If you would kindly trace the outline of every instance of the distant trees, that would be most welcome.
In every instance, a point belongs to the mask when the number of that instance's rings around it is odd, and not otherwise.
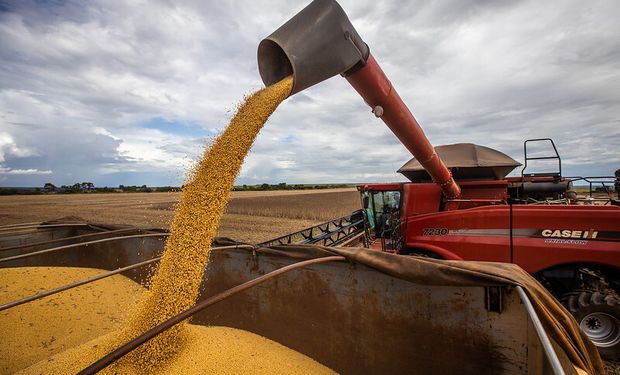
[[[138,186],[136,185],[130,185],[132,186],[124,185],[119,185],[118,190],[124,192],[146,192],[159,191],[152,188],[147,187],[147,185]]]
[[[63,193],[77,193],[92,192],[96,190],[95,185],[91,182],[82,182],[80,183],[76,183],[72,185],[62,185],[58,190],[54,185],[50,183],[46,183],[44,186],[44,190],[49,191],[48,188],[52,188],[56,189],[51,191],[57,191]]]
[[[129,192],[175,192],[180,191],[179,187],[168,186],[154,187],[148,187],[147,185],[135,186],[119,185],[118,188],[114,187],[97,187],[91,182],[81,182],[70,185],[62,185],[59,187],[50,182],[46,182],[42,187],[0,187],[0,195],[24,195],[47,194],[68,194],[91,193],[106,193]]]
[[[180,192],[183,186],[179,187],[170,186],[150,187],[146,185],[118,185],[118,187],[97,187],[91,182],[81,182],[70,185],[63,185],[59,187],[50,182],[46,182],[43,187],[7,188],[0,187],[0,195],[20,195],[43,194],[67,194],[90,193],[119,193],[123,192],[127,193],[140,192]],[[282,182],[283,183],[271,184],[266,183],[254,185],[248,185],[246,184],[234,187],[234,191],[258,191],[281,190],[297,190],[320,189],[346,188],[355,186],[350,184],[289,184]]]
[[[91,191],[95,189],[95,187],[93,183],[91,182],[83,182],[80,184],[81,186],[82,191]]]
[[[245,184],[240,186],[235,186],[234,189],[236,191],[255,191],[278,190],[297,190],[320,189],[345,188],[355,186],[350,184],[289,184],[285,183],[271,184],[264,183],[257,185],[249,185]]]

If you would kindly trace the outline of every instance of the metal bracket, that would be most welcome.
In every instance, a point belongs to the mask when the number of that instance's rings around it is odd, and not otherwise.
[[[503,313],[503,296],[502,287],[496,286],[491,286],[489,287],[485,287],[485,302],[487,311],[492,312]]]

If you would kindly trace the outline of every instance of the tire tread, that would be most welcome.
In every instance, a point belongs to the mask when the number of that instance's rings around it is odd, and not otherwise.
[[[620,300],[615,293],[610,291],[588,290],[576,290],[565,294],[561,297],[560,301],[575,318],[579,324],[581,319],[588,314],[597,311],[602,311],[615,317],[620,321]],[[610,360],[620,360],[620,344],[616,344],[612,347],[598,347],[599,352],[603,358]]]

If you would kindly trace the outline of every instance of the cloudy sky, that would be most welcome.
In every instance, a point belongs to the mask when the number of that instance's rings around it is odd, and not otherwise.
[[[237,103],[248,93],[263,86],[255,63],[258,42],[306,5],[307,1],[138,1],[112,0],[90,1],[0,1],[0,186],[40,186],[49,181],[58,185],[90,180],[98,186],[133,185],[181,185],[187,168],[207,143],[225,127]],[[434,145],[462,142],[471,142],[495,148],[522,162],[524,138],[553,137],[564,162],[565,175],[611,175],[620,165],[620,1],[598,1],[412,1],[341,0],[341,4]],[[376,119],[344,79],[335,77],[286,100],[261,132],[236,183],[308,183],[393,181],[402,179],[395,171],[411,156],[382,123]]]

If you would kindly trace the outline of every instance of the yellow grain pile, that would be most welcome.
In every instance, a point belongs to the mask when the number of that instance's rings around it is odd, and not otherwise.
[[[115,275],[108,278],[6,310],[0,312],[0,374],[14,373],[15,371],[119,328],[123,321],[125,312],[133,307],[136,301],[146,289],[122,275]],[[0,303],[4,303],[92,276],[104,271],[88,268],[54,267],[24,267],[0,269]]]
[[[146,370],[134,366],[114,364],[102,372],[109,374],[137,375],[142,374],[164,375],[173,374],[233,374],[333,374],[334,372],[310,358],[268,339],[249,332],[227,327],[208,327],[193,325],[187,325],[184,330],[186,346],[176,355],[157,367]],[[114,333],[97,339],[40,362],[19,373],[24,374],[74,374],[84,367],[84,353],[90,358],[98,359],[106,353],[106,343],[116,339]]]

